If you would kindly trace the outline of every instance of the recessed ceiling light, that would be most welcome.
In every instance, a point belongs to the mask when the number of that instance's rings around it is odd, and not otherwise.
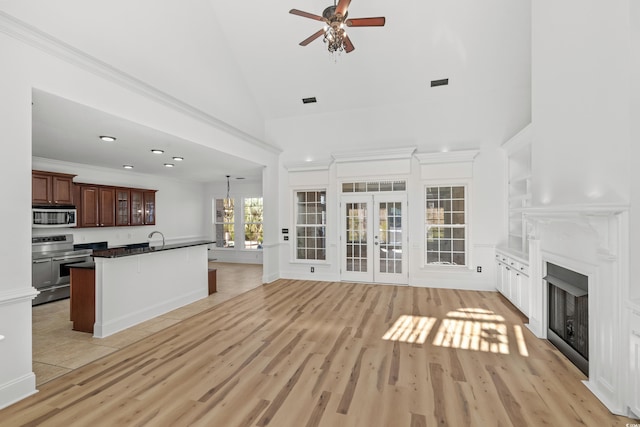
[[[171,168],[175,166],[174,164],[170,163],[165,163],[164,166],[168,168]]]
[[[164,152],[164,150],[158,149],[152,149],[151,152],[155,154],[163,154]]]
[[[128,165],[127,164],[123,165],[123,168],[126,169],[132,169],[135,167],[132,165]]]
[[[183,161],[184,159],[185,158],[178,156],[176,156],[171,158],[175,161]]]
[[[116,141],[116,137],[103,135],[104,136],[99,136],[100,139],[105,142],[112,142]]]

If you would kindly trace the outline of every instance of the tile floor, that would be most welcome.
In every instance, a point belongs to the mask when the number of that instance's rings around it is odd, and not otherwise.
[[[145,337],[194,315],[262,284],[262,265],[210,262],[209,267],[217,269],[217,292],[208,297],[155,318],[103,339],[93,338],[91,334],[72,330],[72,323],[69,319],[69,299],[37,306],[33,308],[33,370],[36,375],[36,383],[39,385],[122,348]]]

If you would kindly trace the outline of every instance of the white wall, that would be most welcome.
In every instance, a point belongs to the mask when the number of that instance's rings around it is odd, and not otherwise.
[[[533,60],[532,88],[533,155],[533,206],[591,203],[628,203],[630,199],[629,151],[631,147],[629,132],[630,127],[629,88],[631,76],[630,60],[632,56],[629,41],[629,1],[572,0],[557,2],[532,1],[533,21],[532,55]]]
[[[498,242],[504,239],[505,208],[504,203],[504,153],[498,148],[487,148],[480,151],[463,177],[449,174],[457,165],[422,165],[414,158],[360,162],[334,163],[323,168],[312,165],[310,171],[304,171],[304,165],[294,167],[288,172],[283,168],[281,175],[280,220],[279,228],[289,228],[289,242],[279,236],[281,277],[294,279],[341,280],[339,238],[341,221],[339,205],[340,199],[340,181],[354,180],[406,179],[408,203],[408,236],[409,284],[414,286],[429,287],[486,290],[495,290],[494,249]],[[471,192],[468,205],[471,211],[469,229],[471,233],[469,267],[463,269],[442,267],[424,266],[424,187],[429,183],[459,182],[461,178],[468,183]],[[293,252],[295,245],[294,190],[318,190],[327,189],[327,259],[323,261],[295,261]],[[482,266],[482,273],[476,273],[476,266]],[[421,171],[432,171],[427,177]],[[314,266],[315,272],[310,274],[310,266]],[[359,153],[366,157],[367,151],[363,150]],[[442,158],[451,153],[441,153]]]
[[[637,53],[631,56],[632,60],[630,74],[636,77],[631,80],[631,110],[630,155],[626,157],[630,167],[631,198],[635,208],[630,211],[630,249],[629,260],[640,260],[640,211],[637,207],[640,199],[640,168],[637,167],[640,156],[640,114],[640,79],[636,76],[640,76],[640,55],[636,54],[640,51],[640,2],[630,2],[631,42],[630,51]],[[640,262],[631,262],[629,274],[630,282],[630,297],[640,300]]]
[[[29,240],[32,232],[29,221],[31,205],[31,92],[34,87],[181,138],[262,164],[269,168],[277,165],[278,155],[257,144],[250,138],[242,137],[243,133],[224,130],[202,114],[193,114],[147,88],[143,90],[110,69],[105,69],[83,57],[6,20],[0,14],[0,50],[3,56],[2,75],[0,82],[0,110],[3,118],[0,122],[4,153],[7,159],[0,173],[3,198],[10,202],[11,209],[6,209],[0,227],[0,233],[8,244],[0,248],[0,268],[6,273],[0,285],[0,334],[5,336],[0,345],[0,408],[35,391],[35,382],[31,367],[31,299],[33,295],[31,284],[31,250]],[[161,196],[158,208],[159,227],[171,235],[201,234],[203,207],[197,215],[197,203],[189,208],[198,218],[199,224],[175,228],[162,217],[173,211],[173,217],[179,217],[177,208]],[[178,191],[174,186],[164,185],[160,190],[166,193]],[[103,234],[88,234],[84,238],[102,240]],[[188,189],[189,194],[196,193],[197,189]]]
[[[159,230],[164,234],[167,242],[192,238],[206,238],[207,230],[204,215],[206,201],[202,197],[204,184],[160,178],[155,176],[103,168],[39,158],[33,158],[32,169],[75,174],[74,182],[151,189],[156,190],[156,224],[152,226],[137,226],[94,228],[48,229],[32,229],[33,235],[42,235],[64,233],[74,234],[74,243],[86,243],[107,240],[110,246],[148,241],[147,236],[152,230]]]

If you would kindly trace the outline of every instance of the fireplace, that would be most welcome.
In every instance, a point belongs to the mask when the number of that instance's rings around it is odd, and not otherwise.
[[[548,285],[548,325],[547,338],[585,374],[589,376],[589,323],[588,300],[588,277],[573,271],[551,263],[546,263],[547,274],[544,278]]]

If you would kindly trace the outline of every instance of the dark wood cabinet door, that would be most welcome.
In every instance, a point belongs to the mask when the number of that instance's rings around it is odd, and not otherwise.
[[[111,187],[107,187],[105,188],[99,188],[99,212],[100,226],[103,227],[116,226],[115,195],[115,188]]]
[[[73,181],[74,175],[42,171],[32,171],[32,204],[37,205],[70,205],[74,204],[74,188]]]
[[[116,226],[125,226],[130,225],[130,190],[123,188],[116,188]]]
[[[79,217],[80,227],[95,227],[99,226],[98,203],[98,188],[91,186],[80,186],[80,210]]]
[[[131,225],[143,225],[144,215],[143,192],[136,190],[130,190],[131,210],[130,218],[131,222]]]
[[[52,203],[51,196],[51,177],[50,175],[35,173],[35,171],[32,175],[32,204],[44,205]]]
[[[73,199],[73,183],[72,178],[54,175],[51,178],[52,188],[53,204],[63,204],[72,205],[74,200]]]
[[[155,191],[146,191],[143,193],[144,207],[144,225],[155,225],[156,218],[155,199]]]

